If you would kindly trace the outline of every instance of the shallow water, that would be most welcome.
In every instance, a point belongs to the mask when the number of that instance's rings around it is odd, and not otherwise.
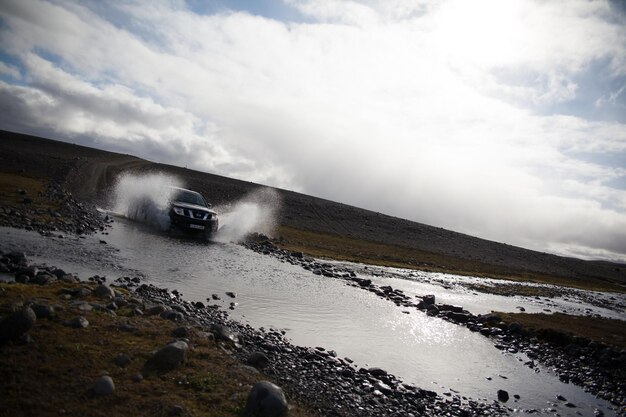
[[[547,408],[554,407],[562,416],[572,412],[556,401],[556,394],[564,395],[584,415],[593,415],[593,410],[599,408],[611,416],[609,405],[575,386],[562,383],[545,368],[537,373],[523,365],[524,357],[500,353],[488,339],[467,329],[413,310],[408,314],[394,304],[366,291],[346,285],[343,281],[317,276],[303,269],[228,243],[203,243],[160,235],[140,225],[117,218],[108,235],[82,237],[42,237],[35,233],[0,227],[0,249],[12,248],[25,251],[32,261],[57,266],[86,278],[94,274],[107,275],[109,282],[120,276],[142,276],[146,282],[181,291],[186,299],[205,302],[213,294],[219,294],[221,301],[207,301],[227,307],[231,301],[237,303],[234,311],[228,310],[232,317],[257,327],[282,329],[293,343],[302,346],[320,346],[336,351],[339,356],[352,358],[358,367],[381,367],[410,383],[442,394],[451,393],[492,402],[498,389],[506,389],[512,397],[507,406],[522,409],[537,409],[548,415]],[[467,293],[455,287],[447,289],[432,283],[423,284],[418,277],[373,277],[380,284],[402,289],[408,294],[435,293],[439,302],[459,304],[476,313],[485,310],[514,310],[517,305],[523,305],[531,311],[530,300]],[[225,295],[226,291],[236,292],[235,300]],[[518,401],[513,400],[513,394],[521,395]]]

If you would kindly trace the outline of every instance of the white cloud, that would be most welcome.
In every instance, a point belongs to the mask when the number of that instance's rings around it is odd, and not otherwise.
[[[616,21],[608,2],[457,1],[425,2],[294,1],[290,3],[314,20],[308,23],[288,23],[239,12],[198,15],[176,2],[114,4],[112,16],[123,12],[126,24],[109,20],[74,2],[41,3],[33,0],[1,3],[0,47],[22,61],[24,86],[0,84],[0,106],[14,101],[13,111],[22,116],[21,128],[50,128],[60,135],[96,138],[111,147],[147,150],[150,158],[286,187],[404,217],[533,248],[576,247],[621,254],[626,260],[626,215],[624,211],[626,191],[610,187],[610,181],[624,176],[624,169],[577,159],[572,154],[626,154],[626,126],[622,123],[592,121],[569,115],[541,115],[537,106],[577,100],[580,87],[575,79],[594,62],[604,62],[613,77],[624,77],[626,29]],[[16,119],[0,118],[6,128]]]

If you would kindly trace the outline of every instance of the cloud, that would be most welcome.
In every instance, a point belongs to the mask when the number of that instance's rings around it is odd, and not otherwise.
[[[543,112],[549,106],[576,103],[589,88],[584,76],[599,66],[616,81],[626,80],[626,24],[609,2],[570,1],[565,4],[525,1],[466,1],[412,2],[289,1],[285,4],[309,18],[303,22],[284,21],[226,9],[209,15],[196,14],[182,2],[118,3],[107,6],[60,1],[52,3],[29,1],[4,1],[0,7],[0,49],[20,62],[0,72],[22,77],[20,83],[0,82],[0,106],[6,110],[0,121],[2,127],[83,141],[153,159],[296,190],[443,227],[537,249],[626,259],[626,191],[612,185],[626,174],[623,167],[605,163],[604,155],[626,155],[626,126],[618,120],[595,121],[578,114]],[[620,94],[595,91],[598,106],[617,108]]]

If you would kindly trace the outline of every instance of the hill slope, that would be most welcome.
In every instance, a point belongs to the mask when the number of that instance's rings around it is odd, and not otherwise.
[[[343,259],[391,261],[395,264],[455,272],[517,277],[549,276],[581,282],[613,283],[622,286],[626,283],[626,265],[607,262],[586,261],[543,253],[494,242],[443,229],[386,215],[290,191],[276,189],[282,200],[282,208],[279,215],[279,233],[284,236],[285,245],[307,250],[315,239],[318,254],[344,253]],[[123,172],[163,172],[182,178],[188,187],[200,191],[217,205],[236,201],[262,186],[253,183],[169,165],[155,163],[131,156],[0,130],[0,157],[1,171],[34,177],[49,178],[65,184],[76,197],[104,204],[118,175]],[[332,242],[336,250],[323,248]]]

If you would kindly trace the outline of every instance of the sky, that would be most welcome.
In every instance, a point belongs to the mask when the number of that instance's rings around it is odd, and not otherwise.
[[[77,1],[1,0],[0,5],[0,129],[44,136],[296,191],[509,244],[568,256],[626,261],[626,7],[622,1],[440,0],[303,0]]]

